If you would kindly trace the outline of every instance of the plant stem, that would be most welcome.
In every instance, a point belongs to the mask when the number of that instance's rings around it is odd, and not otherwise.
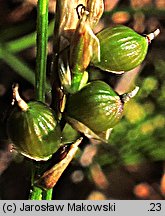
[[[52,195],[53,189],[50,189],[46,191],[43,191],[43,195],[42,193],[43,198],[41,199],[46,200],[52,200]]]
[[[33,186],[33,190],[30,195],[30,198],[28,199],[33,200],[42,200],[42,189],[39,188],[35,186]]]
[[[38,0],[37,9],[38,9],[37,18],[37,46],[36,65],[36,99],[40,101],[45,102],[45,92],[46,74],[46,69],[47,55],[47,51],[48,33],[48,0]]]
[[[40,101],[45,102],[45,95],[46,77],[46,73],[47,53],[48,31],[48,0],[38,0],[37,7],[37,46],[36,65],[36,72],[35,76],[36,82],[35,88],[36,92],[36,100]],[[35,173],[37,174],[41,172],[42,168],[41,164],[38,164],[38,166],[33,165],[33,169],[32,174],[34,177],[33,176],[32,181],[33,189],[31,193],[30,199],[51,199],[51,191],[44,191],[40,188],[35,186],[34,187]]]

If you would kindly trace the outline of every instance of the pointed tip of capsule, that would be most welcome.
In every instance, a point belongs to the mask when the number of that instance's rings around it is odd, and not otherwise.
[[[153,33],[156,38],[160,33],[160,29],[156,29]]]
[[[14,83],[12,86],[13,92],[13,99],[11,104],[14,105],[16,101],[17,103],[17,104],[21,109],[23,111],[27,111],[29,107],[28,106],[26,102],[20,97],[19,90],[19,84],[18,83]]]
[[[160,33],[160,29],[156,29],[154,32],[150,33],[147,35],[146,36],[148,40],[148,43],[151,43],[152,40],[157,37]]]
[[[139,88],[137,85],[131,92],[121,95],[121,99],[123,103],[126,103],[127,102],[137,94],[139,90]]]

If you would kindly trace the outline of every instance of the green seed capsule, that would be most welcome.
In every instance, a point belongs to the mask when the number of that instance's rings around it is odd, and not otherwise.
[[[106,71],[117,72],[121,72],[128,71],[134,68],[142,63],[147,53],[148,47],[148,45],[151,41],[155,37],[160,33],[159,29],[158,28],[155,32],[145,36],[140,35],[130,28],[125,26],[117,26],[113,28],[106,28],[96,35],[100,42],[100,61],[99,61],[93,56],[91,63],[95,66],[101,69]]]
[[[75,119],[82,123],[90,129],[95,132],[101,132],[113,127],[120,119],[122,117],[123,109],[123,103],[118,95],[113,91],[109,85],[102,81],[95,81],[88,84],[84,87],[78,92],[70,96],[67,102],[66,109],[66,115],[71,118]]]
[[[7,122],[7,126],[8,134],[11,140],[14,144],[18,152],[30,158],[38,161],[41,160],[47,160],[51,157],[54,152],[56,152],[59,147],[61,139],[61,132],[56,120],[53,110],[48,107],[48,106],[41,102],[34,102],[30,102],[26,104],[26,109],[22,110],[18,105],[13,110]]]

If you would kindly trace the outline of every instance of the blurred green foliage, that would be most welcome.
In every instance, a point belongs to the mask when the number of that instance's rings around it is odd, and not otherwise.
[[[114,128],[111,134],[109,141],[109,145],[104,149],[100,147],[102,154],[97,155],[95,159],[103,166],[114,163],[115,156],[111,150],[111,149],[115,149],[118,154],[118,159],[123,165],[134,164],[138,164],[145,161],[157,161],[165,159],[165,132],[164,134],[165,126],[165,82],[164,77],[165,65],[165,61],[161,60],[155,62],[155,68],[154,72],[144,77],[142,72],[141,76],[139,76],[136,82],[140,87],[140,90],[136,97],[126,104],[125,109],[124,117]]]
[[[149,68],[145,69],[137,79],[136,83],[140,88],[139,94],[125,106],[125,111],[124,116],[118,125],[116,125],[111,134],[109,144],[100,145],[98,151],[102,153],[95,156],[95,160],[103,166],[106,165],[115,164],[119,161],[124,164],[135,164],[140,163],[146,160],[156,161],[165,159],[165,134],[164,132],[165,126],[165,62],[162,58],[154,60],[152,63],[155,69],[150,73]],[[23,58],[18,55],[20,53],[35,45],[36,41],[36,32],[28,32],[31,28],[32,23],[30,21],[14,27],[8,27],[0,30],[0,62],[6,63],[8,65],[17,73],[32,84],[34,84],[34,71],[25,63]],[[66,143],[73,140],[77,137],[77,133],[67,125],[63,134],[63,142]],[[164,17],[164,10],[156,10],[152,9],[142,11],[147,15],[154,15]],[[92,79],[101,79],[105,77],[99,70],[98,73],[91,74]],[[53,33],[54,21],[50,21],[48,31],[48,36],[51,37]],[[104,12],[103,19],[110,16],[116,11],[121,9],[118,7],[110,12]],[[153,54],[152,58],[156,56],[162,56],[160,54],[163,50],[161,46],[161,52],[159,53],[159,47],[156,47],[158,52]],[[125,8],[126,11],[133,15],[136,12],[130,8]],[[119,158],[114,155],[114,148]],[[142,75],[144,71],[146,75]],[[50,88],[48,84],[46,88]],[[111,74],[107,75],[111,77]]]

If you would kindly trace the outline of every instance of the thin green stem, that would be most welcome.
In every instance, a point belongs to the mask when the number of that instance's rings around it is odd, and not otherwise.
[[[32,190],[30,192],[29,199],[32,200],[42,200],[42,196],[43,190],[40,188],[34,185],[35,179],[35,178],[37,175],[38,169],[39,171],[39,166],[36,166],[38,165],[33,162],[35,161],[31,161],[31,184]]]
[[[48,0],[38,0],[37,7],[37,45],[36,66],[36,71],[35,75],[36,81],[35,85],[36,95],[36,100],[40,101],[45,102],[45,97],[46,77],[46,73],[47,53],[48,31]],[[34,178],[32,178],[32,184],[33,188],[31,194],[30,199],[51,199],[52,195],[51,191],[44,191],[40,188],[35,186],[34,184],[35,178],[35,174],[42,172],[42,167],[40,163],[37,165],[33,164],[33,168],[32,175],[34,175]]]
[[[53,189],[50,189],[46,191],[43,191],[42,195],[42,199],[45,200],[52,200],[52,197]]]
[[[37,46],[36,65],[36,99],[40,101],[45,102],[45,91],[46,75],[46,71],[47,55],[47,51],[48,33],[48,0],[38,0],[37,9]]]
[[[29,199],[32,200],[42,200],[42,191],[43,193],[42,189],[38,188],[40,187],[33,186],[33,189],[30,195]]]

